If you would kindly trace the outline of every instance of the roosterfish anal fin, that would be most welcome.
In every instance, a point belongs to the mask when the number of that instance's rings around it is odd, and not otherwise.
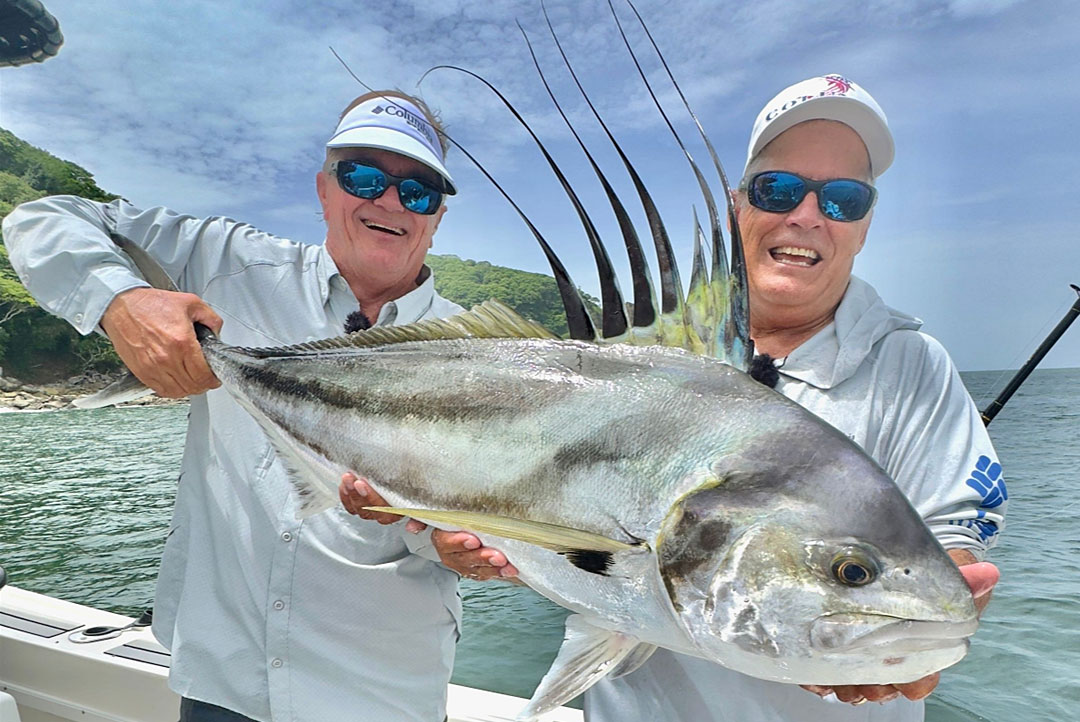
[[[635,551],[648,551],[648,547],[644,542],[628,543],[590,532],[549,523],[519,519],[480,512],[419,509],[388,507],[365,507],[369,510],[410,517],[429,524],[450,526],[477,533],[488,534],[531,544],[545,548],[564,556],[571,564],[585,571],[605,576],[614,562],[615,555],[620,552]]]
[[[643,645],[633,636],[595,626],[579,614],[572,614],[566,618],[564,640],[553,663],[537,687],[528,703],[517,716],[518,722],[529,722],[571,700],[617,668],[630,656],[634,656]]]

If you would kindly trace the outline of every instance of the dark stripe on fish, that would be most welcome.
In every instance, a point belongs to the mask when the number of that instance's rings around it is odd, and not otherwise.
[[[391,394],[382,389],[365,387],[349,388],[311,378],[301,379],[285,370],[279,371],[268,365],[243,364],[239,368],[242,377],[248,382],[279,395],[323,404],[345,410],[353,410],[366,415],[378,415],[401,419],[409,416],[434,421],[488,421],[499,418],[520,415],[525,399],[500,399],[492,395],[470,398],[458,392],[450,393],[435,389],[430,392],[420,391],[407,395]]]
[[[552,463],[556,475],[561,478],[566,476],[578,467],[586,467],[598,464],[610,463],[615,464],[625,461],[626,457],[625,452],[611,445],[606,445],[593,439],[584,439],[574,443],[560,447],[553,456]]]

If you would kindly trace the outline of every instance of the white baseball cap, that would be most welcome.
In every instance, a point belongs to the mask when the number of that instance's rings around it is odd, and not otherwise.
[[[436,171],[444,181],[446,194],[451,195],[457,193],[453,181],[443,162],[444,156],[437,132],[421,109],[406,99],[395,96],[383,96],[369,99],[352,108],[341,120],[332,136],[325,145],[329,148],[364,147],[380,149],[396,153],[413,159]]]
[[[748,149],[747,164],[771,141],[785,131],[801,122],[818,119],[834,120],[848,125],[859,135],[868,150],[873,177],[878,177],[890,166],[894,158],[894,143],[884,112],[870,94],[852,81],[840,75],[831,74],[806,80],[786,88],[766,104],[755,120]]]

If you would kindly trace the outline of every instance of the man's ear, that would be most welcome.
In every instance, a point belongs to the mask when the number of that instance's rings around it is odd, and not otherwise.
[[[319,171],[316,175],[316,184],[317,192],[322,208],[323,219],[327,221],[327,207],[329,187],[329,175],[323,171]]]
[[[862,235],[859,241],[859,245],[856,251],[856,255],[861,252],[865,244],[866,239],[873,213],[873,209],[861,220],[857,222],[861,223],[865,223]]]
[[[736,222],[738,222],[742,210],[737,190],[732,189],[729,192]],[[728,227],[729,234],[733,230],[730,226],[730,216],[729,219],[729,229]]]
[[[448,209],[447,205],[444,203],[434,215],[434,219],[433,224],[429,238],[429,248],[433,248],[433,241],[434,235],[441,221],[443,216]]]

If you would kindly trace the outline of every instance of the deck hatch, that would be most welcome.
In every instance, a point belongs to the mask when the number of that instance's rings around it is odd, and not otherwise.
[[[0,609],[0,626],[6,627],[47,639],[76,629],[82,625],[78,623],[43,616],[23,611],[17,615]]]
[[[133,641],[106,651],[108,655],[168,668],[170,664],[170,655],[167,649],[153,641],[133,640]]]

